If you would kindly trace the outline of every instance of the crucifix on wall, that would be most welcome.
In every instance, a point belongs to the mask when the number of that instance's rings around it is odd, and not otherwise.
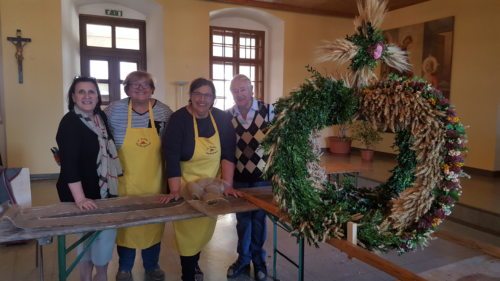
[[[15,57],[17,62],[18,68],[18,81],[21,85],[23,82],[23,67],[22,63],[24,58],[23,53],[24,47],[27,43],[31,42],[31,38],[23,38],[21,35],[21,30],[17,28],[16,33],[16,37],[7,37],[7,40],[14,44],[16,48]]]

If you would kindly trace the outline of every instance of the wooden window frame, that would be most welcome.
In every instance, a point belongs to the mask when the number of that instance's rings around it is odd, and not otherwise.
[[[210,48],[210,55],[209,59],[210,67],[210,79],[213,79],[213,64],[233,64],[233,76],[238,74],[240,64],[246,64],[255,65],[256,73],[253,81],[254,83],[254,97],[259,100],[264,100],[265,95],[264,90],[265,47],[265,31],[233,28],[213,26],[210,26]],[[213,39],[213,35],[216,34],[224,35],[226,33],[233,33],[233,57],[217,57],[213,55],[213,48],[214,44]],[[239,58],[239,52],[240,46],[239,39],[242,34],[249,34],[256,38],[255,51],[255,59]]]
[[[116,18],[81,14],[79,16],[80,44],[80,52],[81,74],[85,76],[90,76],[90,60],[104,60],[108,61],[108,79],[96,79],[100,83],[107,83],[109,86],[109,101],[120,100],[120,88],[122,81],[119,74],[119,62],[130,62],[137,63],[137,70],[147,70],[146,43],[146,25],[145,21],[139,20]],[[112,47],[103,47],[87,46],[87,39],[86,24],[90,24],[107,25],[112,27]],[[139,50],[124,49],[116,48],[115,27],[127,27],[139,29]]]

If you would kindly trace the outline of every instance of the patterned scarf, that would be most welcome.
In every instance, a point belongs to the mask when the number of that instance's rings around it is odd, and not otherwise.
[[[99,152],[97,158],[97,171],[99,182],[101,198],[107,198],[111,195],[116,196],[118,193],[118,176],[122,176],[122,170],[118,156],[116,147],[112,139],[108,137],[108,133],[105,125],[99,113],[90,118],[77,107],[75,105],[74,111],[83,123],[97,135],[99,144]]]

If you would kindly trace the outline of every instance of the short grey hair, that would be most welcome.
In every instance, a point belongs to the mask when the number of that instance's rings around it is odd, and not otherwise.
[[[241,80],[244,81],[248,81],[251,85],[251,81],[246,75],[242,74],[238,74],[234,76],[231,81]]]

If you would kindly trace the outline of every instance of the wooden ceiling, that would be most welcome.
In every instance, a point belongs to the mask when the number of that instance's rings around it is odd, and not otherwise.
[[[314,14],[333,16],[351,18],[355,17],[358,14],[356,0],[208,0],[208,1],[228,3],[245,6],[261,8],[274,9],[292,12]],[[405,7],[423,2],[430,1],[428,0],[389,0],[388,5],[388,9],[389,11]]]

